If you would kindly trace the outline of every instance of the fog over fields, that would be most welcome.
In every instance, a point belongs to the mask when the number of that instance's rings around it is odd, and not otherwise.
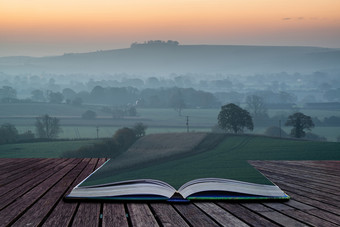
[[[175,41],[169,42],[156,42],[140,44],[132,44],[130,48],[111,50],[106,50],[88,53],[67,53],[61,56],[33,57],[0,57],[0,72],[4,73],[13,74],[23,73],[30,74],[50,73],[63,74],[77,73],[96,74],[108,74],[121,73],[136,74],[140,76],[152,75],[155,76],[162,76],[174,73],[209,73],[249,74],[260,73],[293,72],[308,73],[316,71],[335,70],[339,71],[340,53],[339,49],[312,47],[286,46],[240,46],[218,45],[180,45]]]
[[[65,128],[64,133],[61,137],[96,137],[94,126],[115,127],[106,131],[105,136],[111,136],[117,128],[132,125],[138,121],[147,124],[150,132],[186,131],[185,116],[190,116],[190,126],[194,130],[210,131],[216,129],[217,115],[222,105],[233,103],[247,109],[253,115],[255,126],[254,133],[262,133],[269,127],[283,125],[289,115],[299,111],[311,116],[316,126],[314,132],[332,141],[337,140],[340,123],[339,113],[340,107],[340,49],[296,46],[242,46],[220,45],[181,45],[176,41],[162,41],[156,40],[142,43],[133,43],[130,48],[82,53],[70,53],[59,56],[33,57],[25,56],[0,57],[0,124],[11,123],[23,131],[28,130],[34,131],[35,118],[43,114],[59,117]],[[259,116],[248,101],[255,97],[263,104]],[[82,115],[88,111],[96,113],[94,119],[89,120]],[[288,134],[290,129],[286,128]]]

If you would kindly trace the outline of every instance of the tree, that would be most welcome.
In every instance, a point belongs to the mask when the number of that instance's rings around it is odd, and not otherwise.
[[[117,142],[118,146],[122,149],[125,149],[132,145],[135,142],[136,138],[135,132],[131,129],[126,127],[124,128],[120,128],[122,129],[117,130],[113,137],[113,139]]]
[[[59,92],[55,92],[49,91],[48,94],[49,101],[50,103],[54,103],[58,104],[62,103],[62,102],[64,98],[63,94]]]
[[[91,110],[88,110],[82,114],[82,118],[87,120],[91,120],[96,118],[97,115],[96,112],[95,112]]]
[[[135,124],[133,128],[133,132],[134,131],[137,138],[139,138],[145,136],[146,132],[145,132],[148,127],[142,123],[140,122],[139,122]]]
[[[178,114],[178,116],[181,116],[182,112],[182,110],[186,107],[185,102],[183,98],[182,92],[178,89],[176,89],[175,93],[171,96],[170,100],[170,104]]]
[[[81,106],[83,102],[83,99],[79,97],[77,97],[72,100],[72,105],[77,106]]]
[[[291,131],[291,135],[296,138],[301,138],[305,136],[306,134],[304,130],[306,129],[309,130],[314,127],[314,124],[310,116],[307,116],[300,112],[298,112],[291,115],[289,116],[287,122],[284,124],[287,126],[293,126],[292,130]]]
[[[258,118],[263,116],[267,114],[267,111],[263,100],[260,96],[254,95],[250,95],[252,96],[247,96],[246,99],[247,111],[248,109],[254,118]]]
[[[236,105],[232,103],[228,104],[221,107],[221,110],[218,116],[218,124],[221,129],[235,133],[243,132],[244,128],[246,128],[252,131],[254,127],[252,119],[248,111],[243,109]]]
[[[62,133],[62,129],[60,127],[59,123],[59,119],[55,117],[51,117],[47,114],[41,116],[36,118],[36,123],[35,123],[37,135],[41,138],[47,138],[49,139],[56,138],[61,131]]]
[[[31,98],[33,101],[44,102],[45,100],[44,92],[42,90],[36,89],[37,90],[33,90],[31,93]]]
[[[15,89],[9,86],[2,86],[4,87],[0,88],[0,98],[1,102],[8,103],[10,103],[16,100],[17,96],[17,93]]]
[[[62,90],[62,95],[63,95],[65,99],[73,100],[76,96],[77,95],[75,91],[69,88],[66,88]]]
[[[3,99],[16,99],[17,97],[17,91],[13,88],[9,86],[2,86],[4,87],[0,88],[0,98]]]
[[[129,116],[133,116],[131,117],[137,116],[137,110],[135,106],[128,106],[125,111],[126,115]]]
[[[0,126],[0,143],[4,143],[15,142],[13,141],[17,140],[18,134],[18,132],[15,126],[9,123],[5,123]]]

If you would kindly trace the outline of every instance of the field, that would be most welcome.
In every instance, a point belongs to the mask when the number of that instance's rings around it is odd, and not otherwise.
[[[196,147],[193,152],[186,150],[180,153],[176,152],[170,156],[162,157],[155,160],[149,159],[146,163],[142,156],[140,160],[142,164],[135,163],[132,168],[128,161],[129,157],[123,155],[114,160],[110,161],[110,165],[106,167],[108,171],[102,171],[100,178],[93,179],[93,183],[102,183],[109,180],[114,182],[122,180],[130,180],[138,178],[143,179],[147,178],[154,179],[159,179],[167,182],[176,187],[180,186],[185,182],[198,178],[210,177],[212,176],[217,177],[234,179],[257,183],[261,183],[263,179],[247,162],[247,160],[340,160],[340,143],[322,142],[280,139],[266,137],[247,135],[225,135],[223,140],[214,149],[200,149],[200,146]],[[153,152],[156,157],[160,151],[158,146],[155,147],[151,140],[146,140],[147,143],[134,144],[134,149],[141,147],[147,150],[149,157]],[[213,142],[214,137],[205,137],[205,143]],[[178,134],[168,135],[168,137],[175,139]],[[186,152],[191,155],[183,156]],[[117,168],[117,162],[121,165]],[[124,160],[126,161],[124,167]]]
[[[196,148],[208,135],[205,133],[165,133],[161,134],[152,134],[139,139],[125,152],[113,160],[112,161],[114,164],[115,168],[119,168],[136,165],[142,163],[158,160],[170,158],[174,156],[189,152]]]
[[[97,138],[97,126],[98,128],[98,138],[104,138],[111,137],[118,128],[125,127],[131,127],[138,122],[142,122],[148,126],[147,134],[158,133],[183,132],[187,131],[186,121],[188,115],[188,124],[190,132],[210,132],[213,126],[217,124],[217,116],[220,110],[218,109],[183,109],[182,116],[178,116],[177,112],[172,109],[147,109],[137,108],[138,117],[127,117],[119,119],[114,119],[107,113],[101,111],[101,106],[95,106],[85,105],[77,107],[71,105],[61,104],[36,103],[32,106],[25,104],[0,104],[0,124],[7,123],[14,124],[21,133],[31,130],[33,133],[35,130],[34,124],[37,116],[47,113],[51,116],[59,117],[63,131],[58,138],[80,139],[78,138]],[[311,132],[327,138],[330,141],[336,141],[338,136],[340,136],[340,127],[314,127]],[[331,116],[339,116],[339,111],[317,110],[302,109],[300,111],[310,116],[322,119]],[[82,113],[89,109],[97,112],[97,119],[91,120],[85,120],[80,117]],[[293,112],[290,110],[269,110],[269,116],[280,115],[288,115]],[[253,133],[258,134],[262,134],[267,129],[264,127],[255,127]],[[291,129],[283,126],[285,122],[282,122],[282,127],[285,132],[289,133]]]
[[[46,142],[26,143],[12,144],[8,144],[0,145],[0,158],[59,158],[63,152],[70,150],[75,150],[81,147],[81,146],[85,146],[97,142],[94,140],[82,140],[80,141],[66,141]]]

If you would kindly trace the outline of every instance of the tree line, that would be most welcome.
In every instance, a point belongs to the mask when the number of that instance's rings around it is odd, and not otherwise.
[[[232,103],[222,106],[217,118],[218,120],[218,127],[226,132],[236,133],[235,134],[239,133],[243,133],[245,129],[252,131],[254,128],[253,119],[248,111]],[[286,126],[292,126],[290,136],[297,138],[303,138],[306,134],[305,130],[311,130],[314,126],[314,124],[311,117],[304,114],[300,112],[297,112],[291,115],[290,115],[285,123]]]

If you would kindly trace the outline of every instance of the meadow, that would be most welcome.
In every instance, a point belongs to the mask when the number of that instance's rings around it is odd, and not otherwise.
[[[75,141],[71,140],[69,141],[62,141],[44,142],[24,143],[10,144],[6,144],[0,145],[0,158],[60,158],[65,151],[76,150],[83,146],[87,146],[96,142],[96,140],[83,140]]]
[[[107,138],[112,136],[117,129],[124,127],[131,127],[138,122],[142,122],[148,126],[146,134],[158,133],[183,132],[187,132],[187,116],[188,118],[189,132],[211,132],[212,127],[217,124],[217,115],[221,109],[183,109],[181,117],[174,109],[167,109],[137,108],[137,117],[126,117],[113,119],[110,114],[101,111],[102,106],[89,105],[75,106],[63,104],[34,103],[32,107],[31,104],[19,104],[13,103],[9,104],[0,104],[0,124],[7,123],[14,124],[21,134],[29,130],[35,132],[34,124],[37,116],[47,113],[51,116],[60,118],[60,124],[63,131],[58,138],[67,139],[76,139],[97,138],[97,126],[99,130],[98,133],[98,138]],[[311,132],[327,138],[328,141],[336,141],[338,136],[340,136],[340,127],[314,127]],[[321,120],[326,117],[335,116],[339,116],[339,111],[301,109],[300,111],[309,116],[317,117]],[[81,114],[87,110],[94,110],[97,114],[97,118],[92,120],[86,120],[81,118]],[[269,116],[281,115],[286,116],[292,113],[294,110],[276,110],[268,110]],[[255,127],[252,133],[257,134],[263,134],[267,127]],[[287,134],[292,128],[284,126],[283,120],[280,125]],[[278,121],[275,126],[280,126]]]
[[[142,158],[140,159],[141,163],[136,163],[131,167],[128,161],[128,156],[111,160],[109,165],[105,167],[107,170],[100,173],[100,177],[95,178],[91,183],[102,183],[108,181],[114,182],[124,180],[142,179],[146,178],[163,180],[178,188],[184,183],[194,179],[215,176],[213,177],[227,178],[257,183],[265,183],[263,178],[260,173],[247,163],[248,160],[340,160],[340,143],[307,141],[287,139],[272,138],[268,137],[249,135],[237,135],[227,134],[224,138],[217,146],[212,149],[200,149],[201,142],[194,150],[186,149],[180,153],[176,152],[173,155],[161,157],[155,160],[150,159],[146,161]],[[140,146],[147,150],[149,156],[153,153],[159,156],[159,148],[154,146],[148,139],[146,143],[134,144],[134,150]],[[206,136],[205,144],[214,141],[214,136]],[[120,168],[115,168],[119,159]],[[175,138],[176,134],[168,135],[171,138]],[[185,156],[184,153],[191,154]],[[124,167],[124,157],[126,160]]]

